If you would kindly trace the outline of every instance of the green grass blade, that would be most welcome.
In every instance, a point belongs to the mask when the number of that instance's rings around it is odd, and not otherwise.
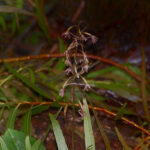
[[[125,150],[132,150],[127,144],[123,137],[119,131],[117,127],[115,127],[115,130],[117,134],[118,138],[124,149]]]
[[[32,69],[28,68],[30,69],[28,69],[30,73],[31,82],[34,84],[35,84],[35,75]]]
[[[149,148],[144,144],[142,139],[138,138],[138,142],[141,148],[139,149],[142,150],[149,150]]]
[[[39,88],[25,77],[20,74],[13,69],[8,63],[4,63],[9,72],[10,72],[18,78],[25,84],[40,95],[46,98],[50,99],[50,95],[46,93],[46,92]]]
[[[25,146],[26,150],[32,150],[31,147],[31,145],[29,137],[30,136],[26,136],[25,141]]]
[[[64,53],[66,49],[66,47],[64,43],[61,38],[58,38],[59,46],[60,53]],[[58,61],[57,66],[56,64],[56,69],[61,70],[63,70],[65,67],[65,63],[63,62],[63,58],[60,58]]]
[[[96,120],[98,126],[103,139],[107,150],[112,150],[109,140],[105,132],[104,131],[102,126],[97,116],[97,114],[95,110],[93,108],[93,113]],[[92,104],[89,100],[90,104],[91,106]]]
[[[29,109],[25,115],[22,120],[22,131],[27,134],[30,135],[31,135],[31,109]]]
[[[7,28],[5,20],[1,15],[0,17],[0,26],[2,27],[3,31],[6,31]]]
[[[11,129],[7,129],[3,137],[3,139],[5,142],[9,150],[25,150],[26,147],[24,146],[27,145],[29,146],[28,142],[29,143],[28,139],[26,139],[27,137],[28,136],[24,133],[23,132]],[[36,139],[32,137],[30,137],[30,142],[32,146],[35,142],[36,140]],[[42,143],[39,148],[39,150],[45,150],[45,148]],[[25,139],[26,141],[27,144],[25,144]]]
[[[31,150],[38,150],[40,146],[41,142],[42,141],[39,140],[35,141],[35,142],[32,146]]]
[[[24,0],[16,0],[16,7],[21,8],[23,7],[23,4]]]
[[[18,110],[18,109],[20,105],[17,105],[15,108],[11,109],[9,119],[8,117],[7,128],[14,129],[14,126],[17,114]]]
[[[41,13],[40,3],[39,5],[39,0],[35,0],[35,3],[36,7],[35,5],[37,15],[39,20],[40,25],[45,35],[50,43],[51,43],[51,41],[48,28],[45,22],[45,21],[42,11]]]
[[[89,149],[90,146],[90,150],[95,150],[95,142],[92,128],[91,119],[88,106],[86,99],[84,97],[83,102],[85,109],[85,113],[86,113],[84,117],[84,128],[85,138],[85,142],[86,150]]]
[[[7,146],[5,142],[2,138],[1,136],[0,138],[0,142],[2,149],[3,150],[8,150]]]
[[[2,106],[2,108],[0,108],[0,120],[1,120],[5,107],[6,106]]]
[[[55,120],[54,116],[51,114],[49,114],[53,129],[56,140],[57,145],[58,149],[59,150],[68,150],[65,140],[64,136],[63,135],[62,131],[59,124],[57,120]]]
[[[112,71],[115,70],[116,67],[109,67],[104,69],[103,69],[92,72],[87,75],[88,78],[94,78],[99,77],[99,76]]]

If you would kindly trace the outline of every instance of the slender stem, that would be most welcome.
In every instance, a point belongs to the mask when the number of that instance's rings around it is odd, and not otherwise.
[[[146,134],[150,136],[150,132],[138,125],[132,121],[129,120],[124,117],[122,117],[121,120],[134,127],[138,129]],[[102,112],[113,117],[116,117],[117,115],[116,113],[112,112],[100,107],[93,107],[90,105],[88,105],[89,109],[94,109],[94,110]],[[20,102],[15,104],[26,105],[33,105],[31,106],[38,105],[50,105],[54,102]],[[64,106],[67,104],[68,106],[72,106],[72,103],[68,102],[67,103],[65,102],[59,102],[59,105]],[[74,107],[80,107],[80,105],[78,104],[74,104]]]
[[[66,57],[66,55],[65,54],[61,54],[57,53],[58,54],[44,54],[33,56],[18,57],[14,58],[4,59],[0,59],[0,63],[6,62],[8,63],[12,62],[25,61],[33,59],[42,59],[57,58]],[[99,56],[91,55],[86,54],[87,58],[93,59],[94,60],[98,60],[98,61],[113,65],[123,70],[129,74],[138,81],[141,81],[141,77],[137,75],[125,66],[122,65],[116,62],[109,59],[104,58]],[[76,57],[83,57],[83,55],[81,54],[76,54]],[[72,57],[74,57],[74,55],[69,56]]]
[[[75,96],[75,87],[74,84],[71,88],[71,98],[73,110],[72,113],[73,120],[72,121],[72,150],[74,150],[74,136],[75,122],[75,108],[74,104]]]
[[[150,119],[148,105],[146,93],[146,80],[145,82],[146,74],[146,70],[145,55],[145,51],[143,46],[141,50],[142,52],[142,76],[141,85],[141,89],[142,101],[145,113],[147,119],[150,124]],[[149,127],[150,129],[150,125],[149,123]]]

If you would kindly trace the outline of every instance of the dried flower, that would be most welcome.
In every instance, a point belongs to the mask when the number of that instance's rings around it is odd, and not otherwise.
[[[63,97],[64,95],[65,88],[68,86],[74,85],[78,86],[82,84],[84,87],[83,91],[87,91],[91,88],[90,86],[87,82],[85,78],[81,76],[86,72],[88,72],[89,65],[89,61],[84,50],[84,45],[87,41],[92,40],[90,41],[94,44],[97,40],[97,38],[93,35],[89,33],[81,31],[80,29],[75,30],[75,32],[71,32],[72,28],[76,27],[75,26],[71,26],[71,27],[67,29],[67,31],[62,35],[66,38],[71,42],[68,46],[68,47],[65,53],[66,57],[65,63],[67,67],[67,68],[65,71],[66,74],[70,76],[68,80],[64,83],[63,88],[60,90],[59,95]],[[79,58],[76,57],[77,53],[82,53],[83,57]],[[71,56],[73,55],[74,57]],[[80,84],[79,82],[80,80]]]
[[[59,96],[64,97],[64,88],[62,88],[59,92]]]

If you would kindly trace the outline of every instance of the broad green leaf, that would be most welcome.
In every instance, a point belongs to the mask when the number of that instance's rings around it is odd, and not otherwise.
[[[115,130],[117,134],[118,138],[124,149],[125,150],[132,150],[127,144],[123,137],[119,131],[117,127],[115,127]]]
[[[26,136],[25,141],[25,146],[26,150],[31,150],[31,145],[29,137],[30,136]]]
[[[36,7],[35,5],[37,15],[39,20],[40,25],[45,35],[50,43],[51,43],[51,41],[48,28],[45,21],[43,13],[41,12],[40,3],[39,5],[39,0],[35,0],[35,3]]]
[[[27,110],[27,112],[24,116],[21,123],[22,123],[22,124],[21,128],[23,132],[29,135],[31,135],[31,109]]]
[[[8,150],[7,146],[5,142],[2,138],[1,136],[0,138],[0,142],[2,149],[3,150]]]
[[[11,129],[7,129],[7,130],[4,135],[3,138],[4,141],[8,148],[8,150],[26,150],[25,144],[25,140],[27,136],[26,134],[20,131],[15,130]],[[36,139],[32,137],[30,137],[30,140],[31,146],[35,143]],[[45,150],[44,146],[42,145],[41,144],[38,150]],[[0,150],[4,150],[1,148],[0,146]]]
[[[19,106],[18,104],[16,107],[11,109],[10,111],[10,115],[9,115],[7,124],[7,128],[14,129],[14,126],[17,114]]]
[[[49,114],[53,129],[54,134],[55,136],[58,149],[59,150],[68,150],[65,140],[65,139],[63,135],[62,131],[58,122],[51,113]]]
[[[84,124],[84,128],[85,138],[85,142],[86,150],[90,147],[90,150],[95,150],[95,142],[93,132],[91,121],[91,119],[88,106],[86,99],[84,97],[83,102],[83,104],[85,109]]]
[[[36,86],[36,85],[29,81],[28,79],[17,72],[7,63],[4,63],[9,72],[13,73],[17,78],[18,78],[29,87],[40,95],[46,98],[50,99],[51,98],[49,94],[44,91]]]

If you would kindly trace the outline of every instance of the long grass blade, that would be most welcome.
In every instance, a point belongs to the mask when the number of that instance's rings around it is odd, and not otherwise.
[[[32,146],[31,150],[39,150],[39,149],[41,142],[42,141],[39,140],[35,141],[35,142]]]
[[[95,142],[93,132],[91,121],[91,119],[88,106],[86,99],[84,97],[83,102],[85,109],[84,123],[84,127],[85,139],[85,143],[86,149],[89,149],[90,146],[90,150],[95,150]]]
[[[60,53],[64,53],[66,49],[66,47],[64,43],[61,38],[58,38],[59,46]],[[65,67],[65,63],[63,62],[63,58],[60,58],[58,61],[57,66],[56,64],[56,69],[61,70],[63,70]]]
[[[122,145],[124,149],[125,150],[132,150],[127,144],[123,137],[119,131],[117,127],[115,127],[115,130],[119,139],[119,140]]]
[[[65,140],[64,136],[63,135],[62,131],[59,124],[57,120],[55,120],[54,116],[51,114],[49,114],[53,129],[56,140],[57,145],[58,149],[59,150],[68,150]]]
[[[33,150],[31,149],[31,145],[30,141],[29,136],[26,136],[25,140],[25,144],[26,150]]]
[[[104,131],[104,130],[97,116],[97,114],[95,110],[93,109],[92,108],[94,116],[96,120],[98,126],[101,134],[102,136],[107,150],[112,150],[109,140],[105,132]],[[91,102],[89,101],[91,105],[92,106]]]
[[[22,123],[22,131],[27,134],[30,135],[31,135],[31,109],[29,109],[23,118]]]
[[[2,149],[3,150],[8,150],[7,146],[5,142],[2,138],[1,136],[0,138],[0,142]]]
[[[44,33],[50,43],[51,43],[51,41],[48,28],[45,21],[43,14],[40,7],[39,0],[35,0],[35,2],[36,8],[35,6],[37,14],[39,21],[39,22]]]
[[[28,79],[17,72],[8,64],[6,63],[4,63],[9,72],[10,72],[18,78],[29,87],[40,95],[46,98],[50,99],[50,95],[46,93],[46,92],[39,88],[34,84],[28,80]]]
[[[7,126],[7,128],[14,129],[14,126],[17,114],[18,110],[18,109],[20,105],[18,105],[10,111],[10,115],[8,119]]]

